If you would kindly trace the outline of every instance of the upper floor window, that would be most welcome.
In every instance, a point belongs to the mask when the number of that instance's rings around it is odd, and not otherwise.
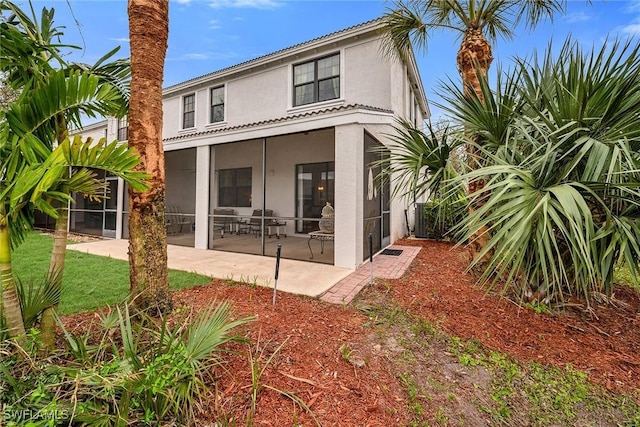
[[[117,137],[119,141],[127,141],[128,139],[128,119],[125,115],[125,117],[118,119],[118,122]]]
[[[409,97],[408,101],[409,105],[408,104],[409,114],[409,122],[415,124],[416,120],[415,98],[415,97],[412,89],[409,92]]]
[[[210,123],[220,122],[224,121],[224,86],[219,86],[221,87],[212,88],[210,92],[210,98],[211,102],[210,109]]]
[[[340,54],[336,54],[331,56],[322,58],[293,66],[294,83],[294,106],[298,106],[327,100],[339,98],[340,94]]]
[[[182,129],[191,128],[195,126],[195,94],[190,94],[183,97],[183,124]]]

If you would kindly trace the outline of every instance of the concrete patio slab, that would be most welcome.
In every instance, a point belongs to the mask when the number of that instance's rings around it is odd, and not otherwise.
[[[274,282],[276,259],[272,257],[208,250],[172,245],[168,245],[168,267],[172,269],[192,272],[220,279],[231,279],[273,288]],[[324,293],[341,280],[351,274],[352,270],[322,264],[285,259],[281,259],[277,286],[279,291],[315,297]],[[128,261],[128,240],[121,240],[104,240],[68,245],[68,249]]]

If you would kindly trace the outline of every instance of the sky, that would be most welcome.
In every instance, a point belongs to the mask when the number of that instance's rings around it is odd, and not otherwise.
[[[170,0],[169,13],[169,38],[165,69],[165,87],[224,68],[379,17],[393,6],[392,2],[384,0]],[[599,47],[608,40],[615,39],[640,38],[640,0],[593,0],[590,5],[586,0],[568,0],[567,14],[556,16],[553,22],[544,22],[531,31],[526,28],[518,28],[514,40],[497,40],[493,45],[494,62],[491,67],[494,74],[500,66],[507,68],[515,56],[530,56],[535,50],[542,54],[551,39],[558,48],[569,34],[587,48]],[[83,48],[68,55],[70,59],[81,62],[92,63],[114,47],[121,46],[118,57],[128,57],[127,0],[45,0],[33,2],[38,14],[42,7],[55,8],[55,24],[65,27],[62,42]],[[454,62],[459,43],[456,33],[436,30],[429,39],[427,50],[417,51],[416,58],[432,113],[432,120],[438,120],[442,114],[437,104],[442,102],[439,94],[442,90],[440,82],[450,80],[458,84],[460,79]],[[12,0],[26,11],[29,4],[23,0]]]

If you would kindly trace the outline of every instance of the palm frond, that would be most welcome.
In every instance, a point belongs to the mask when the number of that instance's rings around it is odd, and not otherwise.
[[[38,320],[42,312],[46,309],[59,304],[62,289],[61,272],[57,272],[54,276],[49,276],[41,283],[37,283],[32,279],[25,283],[17,277],[16,282],[25,328],[33,327]]]
[[[385,55],[389,57],[399,57],[404,59],[408,58],[412,49],[412,43],[420,49],[426,49],[427,45],[429,27],[422,19],[420,11],[416,9],[416,2],[405,3],[400,1],[395,4],[393,9],[389,10],[382,18],[383,31],[384,37],[382,41],[382,50]]]
[[[225,343],[232,340],[236,340],[239,338],[229,333],[232,329],[254,320],[253,316],[232,320],[231,313],[231,305],[227,302],[220,302],[219,304],[211,306],[198,315],[197,317],[187,329],[184,343],[185,349],[185,356],[189,362],[195,368],[203,361],[211,357],[214,352],[220,350],[220,346]]]
[[[469,132],[477,136],[469,141],[486,166],[461,176],[462,180],[485,179],[487,184],[478,193],[470,195],[474,204],[482,197],[481,207],[466,218],[463,225],[466,238],[477,238],[477,233],[484,232],[489,241],[473,263],[477,266],[485,256],[491,257],[482,280],[515,288],[522,295],[531,288],[544,290],[548,295],[562,299],[565,293],[580,294],[588,300],[592,292],[604,290],[610,294],[613,267],[622,259],[637,266],[640,255],[638,240],[638,220],[640,216],[640,157],[634,149],[640,139],[640,127],[637,115],[640,108],[639,44],[613,43],[587,53],[575,42],[567,40],[558,54],[549,46],[541,58],[518,59],[515,67],[493,91],[482,81],[484,101],[451,89],[449,110],[462,120]]]
[[[417,128],[412,124],[403,119],[397,119],[397,123],[394,127],[395,133],[385,135],[390,142],[383,149],[391,151],[388,157],[373,164],[382,168],[381,175],[375,178],[382,181],[389,180],[393,183],[392,197],[408,197],[412,199],[424,195],[428,192],[437,192],[442,183],[454,176],[455,172],[449,164],[449,159],[453,151],[462,144],[462,140],[458,139],[455,132],[447,127],[436,129],[430,124],[426,125],[428,134]]]

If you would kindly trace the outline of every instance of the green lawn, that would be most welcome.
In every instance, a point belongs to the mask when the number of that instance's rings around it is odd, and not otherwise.
[[[616,284],[633,287],[640,291],[640,277],[636,277],[634,278],[627,265],[616,268],[614,272],[614,281]]]
[[[64,314],[88,310],[107,305],[121,302],[126,298],[129,287],[129,267],[126,261],[119,260],[68,250],[66,255],[60,311]],[[36,283],[41,282],[45,278],[50,261],[53,239],[49,236],[34,231],[12,254],[12,266],[14,273],[22,282],[27,283],[32,280]],[[171,289],[179,289],[207,284],[211,282],[211,278],[193,273],[170,270],[169,275]]]

